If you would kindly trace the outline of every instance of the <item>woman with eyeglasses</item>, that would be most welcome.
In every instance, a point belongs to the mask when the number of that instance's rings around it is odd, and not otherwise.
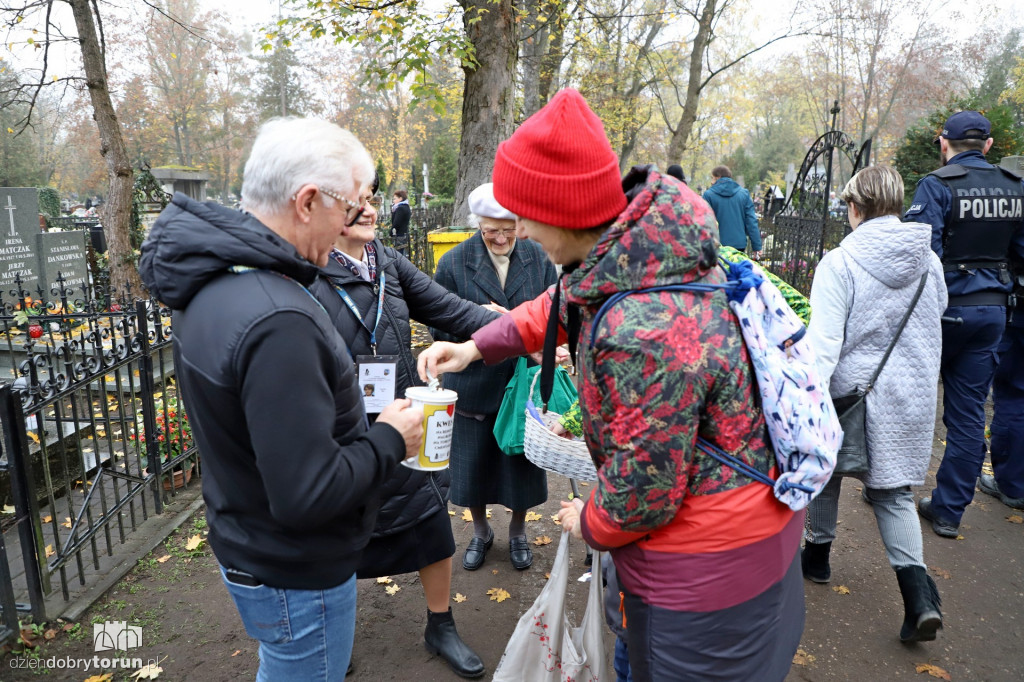
[[[506,386],[514,374],[516,359],[485,368],[479,361],[460,374],[448,374],[443,377],[443,386],[458,393],[451,457],[452,485],[452,502],[470,509],[474,525],[474,536],[464,553],[463,568],[472,571],[481,567],[494,540],[494,533],[486,519],[486,504],[500,504],[513,510],[508,530],[510,562],[515,569],[524,570],[532,564],[532,552],[526,538],[525,515],[530,508],[544,503],[547,498],[546,473],[521,456],[509,456],[501,451],[492,433]],[[469,196],[470,221],[479,231],[444,255],[436,266],[435,281],[462,298],[482,304],[494,303],[509,309],[538,296],[556,281],[556,270],[535,242],[516,239],[515,216],[494,200],[492,183],[477,187]],[[436,340],[463,341],[470,336],[431,330]]]
[[[411,319],[466,337],[499,314],[460,298],[440,286],[395,249],[384,246],[376,236],[377,208],[372,200],[379,184],[376,180],[360,190],[359,203],[341,207],[347,209],[346,226],[337,238],[326,267],[311,289],[329,313],[356,363],[365,408],[371,422],[386,402],[405,395],[406,388],[420,384],[411,352]],[[362,579],[418,572],[428,606],[425,640],[428,650],[443,657],[460,677],[480,677],[486,672],[482,660],[458,635],[450,607],[452,560],[456,548],[446,504],[451,474],[446,470],[423,473],[400,465],[379,491],[380,507],[375,528],[356,573]]]

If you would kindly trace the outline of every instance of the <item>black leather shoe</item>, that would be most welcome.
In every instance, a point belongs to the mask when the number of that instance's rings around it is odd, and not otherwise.
[[[509,548],[510,560],[513,567],[518,570],[524,570],[528,568],[532,565],[533,557],[532,551],[527,540],[526,536],[517,536],[511,538],[509,542]]]
[[[918,501],[918,510],[921,517],[931,522],[933,530],[938,536],[956,539],[959,535],[959,526],[934,515],[931,507],[932,497],[925,497]]]
[[[446,613],[436,613],[428,611],[428,621],[424,635],[426,648],[430,653],[438,655],[448,662],[454,672],[458,675],[465,678],[477,678],[483,676],[486,670],[481,658],[466,645],[457,632],[450,607]]]
[[[493,546],[494,536],[493,530],[490,530],[488,538],[484,540],[478,537],[473,537],[470,541],[464,554],[463,565],[464,569],[472,571],[478,569],[483,565],[487,551]]]

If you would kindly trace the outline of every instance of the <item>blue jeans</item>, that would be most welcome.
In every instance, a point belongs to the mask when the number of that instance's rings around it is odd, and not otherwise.
[[[350,661],[354,636],[356,605],[356,579],[354,575],[342,585],[323,590],[282,589],[264,585],[252,587],[229,582],[221,566],[222,577],[238,610],[247,634],[259,642],[260,665],[256,677],[257,682],[279,682],[293,680],[308,682],[343,682]]]
[[[946,316],[963,318],[963,325],[943,324],[941,372],[943,387],[943,422],[947,429],[947,442],[943,458],[936,476],[936,486],[932,494],[932,511],[937,518],[958,526],[966,507],[971,503],[985,456],[985,407],[998,361],[997,349],[1006,326],[1006,308],[999,306],[951,306],[944,312]]]
[[[614,669],[616,674],[617,682],[633,682],[630,667],[628,655],[628,646],[626,641],[622,636],[617,636],[615,644],[614,655]]]

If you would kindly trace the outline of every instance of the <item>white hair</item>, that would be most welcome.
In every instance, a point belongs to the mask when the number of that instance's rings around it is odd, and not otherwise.
[[[282,213],[293,195],[304,185],[311,183],[345,195],[373,182],[374,166],[369,153],[353,134],[326,120],[313,118],[286,117],[270,119],[260,128],[245,166],[242,188],[242,207],[257,214],[274,215]],[[324,200],[327,205],[334,204],[325,194]]]
[[[470,213],[467,218],[467,226],[473,229],[478,229],[480,226],[480,217],[474,213]]]

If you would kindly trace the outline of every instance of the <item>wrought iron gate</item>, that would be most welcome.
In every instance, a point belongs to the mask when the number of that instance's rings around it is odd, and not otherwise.
[[[830,112],[832,116],[831,127],[812,144],[804,158],[789,197],[778,211],[766,206],[762,230],[766,233],[763,256],[767,267],[805,295],[809,293],[815,267],[825,253],[836,246],[850,230],[845,209],[839,210],[831,198],[834,188],[843,186],[834,182],[837,152],[850,163],[850,170],[842,175],[846,179],[870,163],[871,138],[863,143],[858,151],[850,135],[836,129],[836,120],[840,109],[836,100]]]

